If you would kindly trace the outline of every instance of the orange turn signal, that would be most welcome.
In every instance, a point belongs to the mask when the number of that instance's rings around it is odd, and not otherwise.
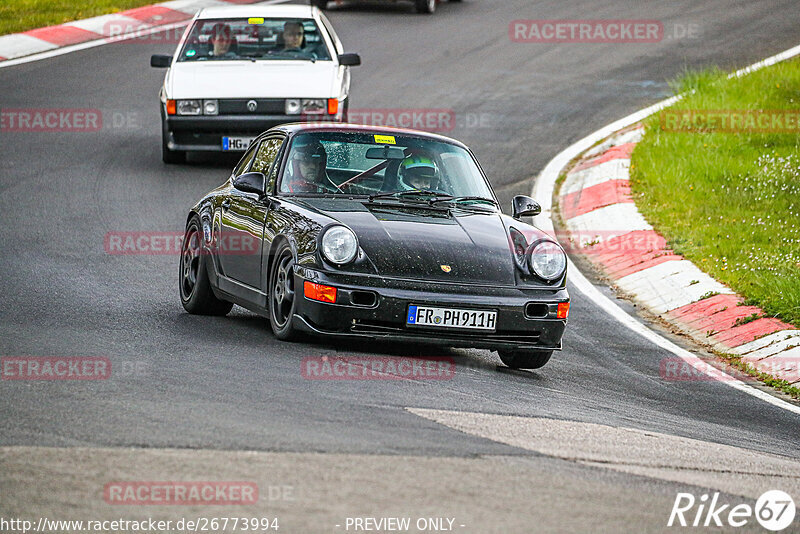
[[[328,113],[329,115],[333,115],[337,114],[339,105],[339,102],[337,98],[329,98],[328,101]]]
[[[176,115],[177,112],[176,107],[176,100],[167,100],[167,104],[166,108],[168,116],[169,115]]]
[[[567,319],[569,314],[570,302],[563,302],[558,304],[557,311],[557,319]]]
[[[337,291],[335,287],[327,286],[320,284],[304,281],[304,294],[306,298],[317,301],[331,303],[336,303],[336,295]]]

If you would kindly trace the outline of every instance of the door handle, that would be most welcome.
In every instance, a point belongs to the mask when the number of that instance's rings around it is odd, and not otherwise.
[[[230,208],[231,202],[229,199],[227,199],[222,202],[221,206],[223,210],[226,210]]]

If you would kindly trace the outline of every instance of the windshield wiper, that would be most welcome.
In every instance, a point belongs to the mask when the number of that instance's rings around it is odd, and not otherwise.
[[[428,200],[429,203],[433,204],[433,202],[441,200],[449,200],[454,199],[452,195],[438,191],[413,189],[414,190],[379,193],[373,194],[369,196],[370,203],[376,199],[383,198],[405,199],[409,197],[415,197],[430,196],[435,197]]]
[[[389,199],[398,201],[405,201],[407,205],[438,209],[442,209],[437,206],[432,205],[434,200],[447,200],[453,196],[439,191],[432,191],[425,189],[412,189],[408,191],[391,191],[387,193],[377,193],[370,195],[367,201],[372,202],[378,199]],[[436,197],[431,199],[418,199],[412,197],[422,197],[425,196],[431,196]],[[403,202],[401,202],[397,205],[403,205]],[[410,199],[412,202],[408,202]]]
[[[497,206],[497,202],[493,199],[485,197],[475,196],[468,196],[454,197],[450,196],[450,198],[443,197],[439,198],[435,198],[430,200],[431,204],[444,201],[457,203],[462,202],[479,202],[492,204],[493,206]]]

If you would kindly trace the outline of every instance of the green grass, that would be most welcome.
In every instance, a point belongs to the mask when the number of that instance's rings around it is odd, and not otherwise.
[[[646,121],[646,134],[633,153],[631,177],[632,191],[641,212],[676,251],[747,299],[747,303],[761,307],[767,315],[800,326],[800,133],[742,133],[667,131],[662,128],[658,113]],[[715,70],[686,74],[672,85],[677,93],[693,91],[669,110],[800,110],[800,60],[792,60],[769,67],[740,78],[728,79],[726,73]]]
[[[159,0],[4,0],[0,5],[0,35],[19,32],[41,27],[55,25],[75,20],[121,11],[154,3]]]

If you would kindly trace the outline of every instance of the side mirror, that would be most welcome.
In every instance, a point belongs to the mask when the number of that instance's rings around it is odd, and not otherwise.
[[[338,61],[341,66],[357,66],[361,65],[361,59],[359,54],[353,53],[347,53],[338,55]]]
[[[150,66],[156,68],[169,68],[171,64],[172,60],[172,56],[168,55],[163,55],[157,54],[151,56]]]
[[[259,172],[247,172],[235,178],[233,184],[234,188],[240,191],[248,193],[255,193],[261,196],[265,196],[265,175]]]
[[[518,195],[513,198],[512,207],[512,217],[518,220],[526,216],[535,216],[541,214],[541,207],[538,202],[530,197],[523,195]]]

